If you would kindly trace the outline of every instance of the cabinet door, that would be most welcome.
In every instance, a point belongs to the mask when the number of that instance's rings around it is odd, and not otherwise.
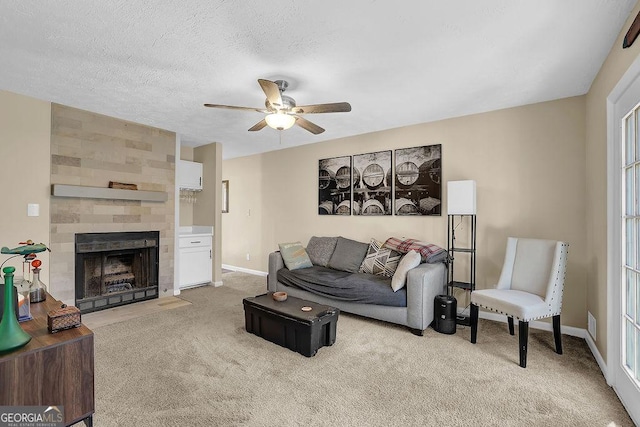
[[[210,247],[196,247],[180,249],[180,282],[179,284],[180,288],[211,282],[212,278],[212,255]]]
[[[201,190],[203,187],[202,179],[203,165],[200,163],[182,160],[180,160],[178,164],[178,178],[179,188],[184,189]]]

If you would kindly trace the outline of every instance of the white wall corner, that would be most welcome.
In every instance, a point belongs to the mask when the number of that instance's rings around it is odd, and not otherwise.
[[[174,281],[174,297],[180,294],[179,284],[180,282],[180,262],[179,239],[180,217],[180,196],[177,173],[177,164],[180,159],[181,143],[181,135],[176,132],[175,152],[174,175],[174,233],[174,251],[173,255],[174,275],[173,279]]]

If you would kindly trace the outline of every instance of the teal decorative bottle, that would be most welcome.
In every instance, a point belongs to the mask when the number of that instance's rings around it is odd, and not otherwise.
[[[0,322],[0,353],[15,350],[25,345],[31,340],[31,336],[22,330],[17,319],[15,317],[15,311],[13,295],[13,279],[15,267],[9,266],[2,269],[5,274],[4,299],[4,307],[2,319]]]

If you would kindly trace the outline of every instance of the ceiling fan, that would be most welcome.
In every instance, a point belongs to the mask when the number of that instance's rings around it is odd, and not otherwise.
[[[279,130],[285,130],[290,128],[295,124],[314,134],[324,133],[324,129],[300,116],[303,114],[310,114],[340,112],[347,112],[351,111],[351,105],[345,102],[297,106],[295,100],[282,93],[288,88],[288,82],[284,80],[271,81],[263,79],[257,79],[266,96],[265,108],[256,108],[214,104],[204,104],[205,107],[255,111],[267,114],[264,119],[252,126],[248,131],[258,131],[262,129],[266,126]]]

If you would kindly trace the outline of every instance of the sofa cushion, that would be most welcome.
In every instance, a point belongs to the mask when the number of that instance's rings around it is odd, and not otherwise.
[[[366,273],[385,276],[386,277],[392,277],[396,270],[401,257],[400,253],[388,248],[384,248],[382,243],[373,238],[372,238],[369,245],[367,253],[360,267],[359,271],[362,273]]]
[[[391,287],[393,290],[395,292],[401,289],[405,286],[407,277],[408,271],[416,267],[420,264],[421,260],[421,256],[417,251],[411,250],[402,257],[394,274],[391,281]]]
[[[304,248],[300,242],[295,242],[291,243],[282,243],[278,245],[283,259],[286,266],[289,270],[293,270],[311,267],[313,266]]]
[[[327,267],[327,266],[336,246],[338,238],[336,237],[320,237],[312,236],[307,245],[306,251],[313,265],[319,265],[317,266]]]
[[[334,251],[327,266],[333,269],[354,273],[358,272],[370,245],[342,237],[338,237],[335,250]]]
[[[384,247],[403,253],[407,253],[411,250],[418,252],[421,256],[423,262],[434,263],[445,261],[447,255],[446,250],[434,244],[429,243],[416,240],[417,239],[402,239],[391,237],[384,242]]]

